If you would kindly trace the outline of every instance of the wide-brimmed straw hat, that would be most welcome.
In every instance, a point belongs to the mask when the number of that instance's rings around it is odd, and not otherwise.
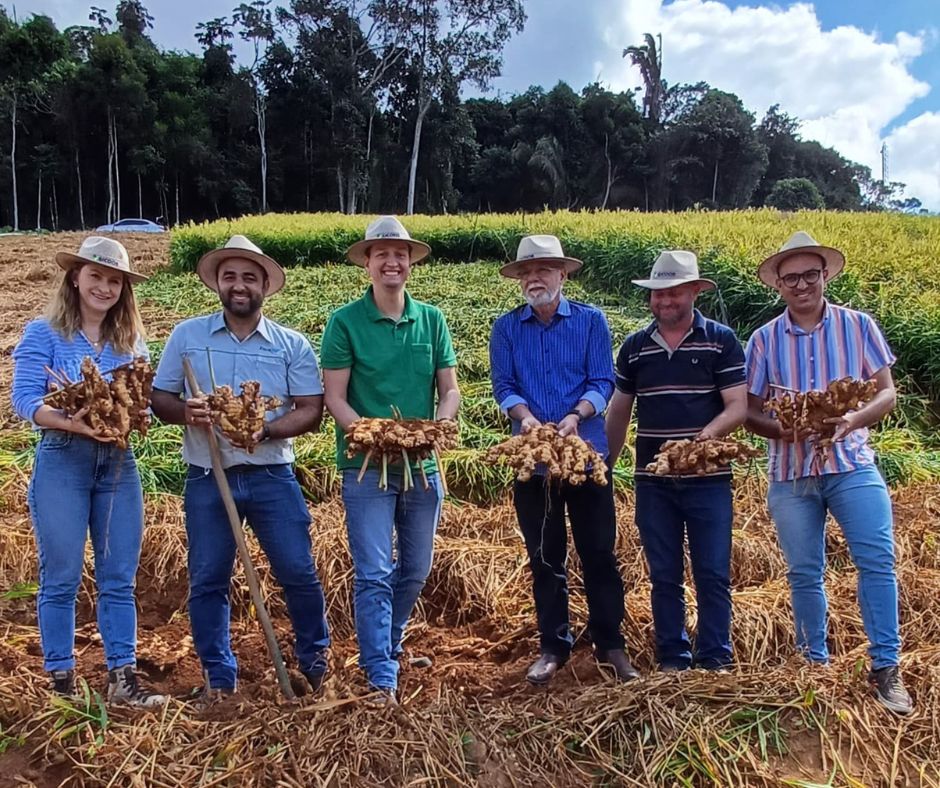
[[[205,285],[213,291],[218,292],[217,269],[226,260],[236,258],[248,260],[262,267],[267,274],[267,287],[264,295],[269,296],[277,292],[283,287],[286,278],[284,270],[276,261],[263,253],[261,249],[243,235],[233,235],[224,246],[204,254],[197,263],[196,273]]]
[[[845,258],[842,252],[834,248],[820,245],[807,233],[803,231],[796,231],[783,245],[778,252],[765,259],[758,268],[757,275],[762,282],[770,287],[776,287],[779,264],[792,255],[800,253],[809,253],[817,255],[824,260],[827,273],[827,281],[833,279],[842,273],[845,263]]]
[[[360,266],[365,266],[369,247],[380,241],[403,241],[409,246],[411,263],[416,263],[428,256],[431,250],[429,245],[423,242],[412,239],[407,230],[395,216],[381,216],[371,222],[366,229],[365,238],[351,245],[346,252],[347,259]]]
[[[112,239],[98,236],[90,236],[82,242],[77,253],[65,252],[58,252],[55,257],[56,263],[63,269],[67,271],[80,264],[92,263],[116,269],[122,272],[133,283],[144,281],[149,277],[135,272],[131,269],[129,257],[126,248],[120,243]]]
[[[697,258],[693,252],[682,250],[663,250],[653,264],[649,279],[632,280],[633,284],[652,290],[668,289],[681,285],[694,282],[701,283],[704,291],[714,289],[718,286],[714,281],[700,276]]]
[[[515,260],[504,265],[500,269],[500,274],[509,278],[519,278],[522,269],[525,264],[531,262],[542,262],[558,266],[570,274],[580,269],[583,265],[582,261],[565,255],[559,240],[555,235],[530,235],[522,238],[518,246]]]

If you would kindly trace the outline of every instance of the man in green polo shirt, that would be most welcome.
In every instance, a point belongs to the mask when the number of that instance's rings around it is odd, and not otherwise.
[[[459,404],[456,359],[446,321],[438,308],[412,299],[405,289],[412,266],[431,252],[428,245],[412,239],[396,217],[385,216],[368,225],[364,239],[346,250],[349,261],[365,267],[372,283],[363,296],[332,313],[322,339],[321,364],[324,374],[325,404],[337,424],[337,464],[342,473],[342,490],[350,549],[354,566],[354,605],[360,664],[371,686],[382,693],[384,702],[395,702],[402,634],[431,568],[434,535],[440,516],[443,494],[434,460],[427,460],[428,490],[421,483],[404,492],[401,466],[390,466],[386,489],[379,488],[380,469],[373,463],[358,481],[363,456],[346,457],[345,429],[359,417],[391,417],[393,406],[406,418],[455,419]]]

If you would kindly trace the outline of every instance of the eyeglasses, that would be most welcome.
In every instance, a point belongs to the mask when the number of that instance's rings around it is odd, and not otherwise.
[[[819,281],[824,269],[811,269],[800,273],[792,273],[780,277],[781,281],[789,288],[795,288],[801,279],[808,285],[814,285]]]

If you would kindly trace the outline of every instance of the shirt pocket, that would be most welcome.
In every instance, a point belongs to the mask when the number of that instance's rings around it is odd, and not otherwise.
[[[418,375],[427,376],[431,375],[434,371],[432,351],[432,346],[429,344],[412,344],[411,349],[412,367],[414,374]]]

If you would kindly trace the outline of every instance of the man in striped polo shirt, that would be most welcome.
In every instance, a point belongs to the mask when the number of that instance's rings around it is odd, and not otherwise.
[[[832,304],[824,296],[826,284],[841,273],[846,262],[841,251],[820,245],[805,232],[796,232],[777,253],[762,262],[757,273],[763,283],[777,290],[788,309],[753,333],[746,350],[749,399],[748,428],[769,439],[769,507],[787,563],[798,649],[812,662],[827,664],[827,601],[824,588],[826,515],[830,512],[841,527],[858,573],[858,595],[872,663],[870,678],[880,703],[901,715],[912,711],[912,703],[899,674],[900,642],[892,515],[889,495],[868,442],[868,427],[880,421],[895,406],[896,394],[890,367],[896,360],[875,321],[866,314]],[[773,395],[774,388],[804,391],[825,389],[831,381],[845,377],[875,380],[878,392],[869,403],[837,420],[832,447],[819,459],[815,450],[815,435],[786,433],[777,420],[761,412],[764,402]]]
[[[722,438],[744,422],[746,414],[746,393],[743,350],[731,328],[705,318],[693,305],[699,293],[716,287],[715,282],[699,277],[697,257],[690,251],[663,251],[654,264],[650,278],[633,282],[649,291],[649,305],[655,319],[647,327],[628,336],[619,351],[616,366],[616,390],[607,413],[607,434],[612,459],[620,455],[635,401],[637,413],[635,517],[650,573],[657,659],[662,670],[684,670],[693,666],[711,670],[727,669],[732,663],[730,570],[732,513],[731,473],[728,467],[701,477],[658,477],[645,469],[666,440]],[[684,580],[684,546],[686,531],[697,597],[698,623],[694,649],[685,626]]]
[[[513,435],[553,421],[562,435],[579,435],[604,457],[608,455],[602,414],[614,387],[610,332],[604,315],[597,307],[568,300],[561,293],[568,274],[581,268],[581,261],[565,256],[558,238],[548,235],[534,235],[521,239],[516,260],[501,267],[501,275],[519,280],[525,304],[499,317],[494,324],[489,345],[494,397],[511,419]],[[588,627],[598,661],[611,668],[618,680],[625,681],[639,677],[626,655],[621,627],[624,614],[624,588],[614,552],[616,521],[610,472],[604,487],[590,480],[576,486],[564,482],[546,489],[545,469],[538,467],[529,481],[516,481],[513,490],[514,504],[529,556],[542,655],[526,672],[529,683],[546,685],[569,657],[573,642],[568,613],[566,508],[582,568],[589,611]]]

